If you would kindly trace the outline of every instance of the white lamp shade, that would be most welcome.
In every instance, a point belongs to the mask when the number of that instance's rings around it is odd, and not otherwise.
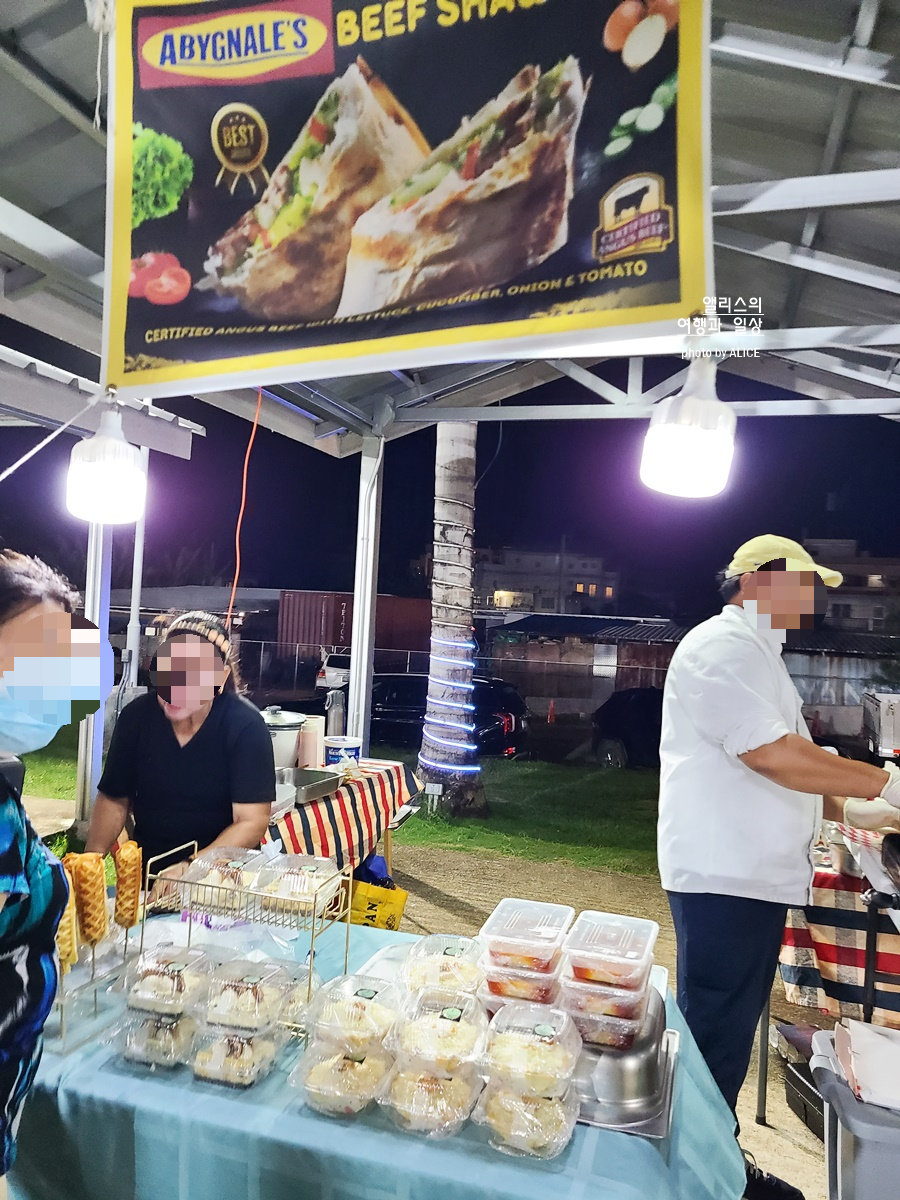
[[[653,415],[645,438],[640,470],[641,481],[649,488],[673,496],[692,498],[712,497],[721,493],[727,484],[734,455],[736,420],[733,410],[717,398],[715,392],[715,367],[711,360],[697,359],[692,362],[685,388],[679,393],[660,402]]]
[[[120,413],[110,409],[102,413],[98,433],[73,446],[67,477],[66,503],[69,513],[81,519],[96,524],[123,524],[136,522],[145,511],[147,482],[139,449],[125,440]]]

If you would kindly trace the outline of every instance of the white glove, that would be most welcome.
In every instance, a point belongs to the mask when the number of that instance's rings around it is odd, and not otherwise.
[[[880,797],[896,808],[900,810],[900,770],[893,762],[886,762],[883,769],[887,771],[890,777],[888,781],[881,790]]]
[[[871,831],[889,831],[900,832],[900,810],[884,799],[862,799],[850,798],[845,801],[843,812],[843,823],[854,828]]]

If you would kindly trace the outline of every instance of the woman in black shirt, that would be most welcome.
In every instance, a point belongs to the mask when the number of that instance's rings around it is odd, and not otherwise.
[[[86,849],[106,854],[117,840],[130,810],[134,820],[134,838],[142,847],[145,863],[160,855],[168,855],[155,869],[189,858],[190,850],[168,853],[188,842],[196,842],[200,853],[213,846],[256,847],[266,831],[275,794],[275,774],[271,737],[259,710],[240,694],[240,681],[225,626],[208,613],[190,612],[172,621],[157,654],[156,691],[137,698],[124,708],[115,727],[95,803]]]

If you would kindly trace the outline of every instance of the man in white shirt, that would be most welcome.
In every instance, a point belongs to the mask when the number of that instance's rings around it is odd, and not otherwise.
[[[678,1004],[728,1104],[734,1109],[748,1068],[755,1029],[773,982],[787,909],[809,903],[813,872],[811,853],[823,816],[863,828],[900,830],[900,771],[836,757],[813,743],[802,714],[801,701],[781,657],[787,631],[811,627],[825,608],[825,587],[839,587],[842,576],[816,564],[802,546],[792,540],[767,534],[742,545],[721,578],[724,611],[691,631],[678,646],[667,675],[663,705],[658,846],[661,878],[670,900],[677,940]],[[746,1197],[800,1197],[799,1191],[749,1165]]]

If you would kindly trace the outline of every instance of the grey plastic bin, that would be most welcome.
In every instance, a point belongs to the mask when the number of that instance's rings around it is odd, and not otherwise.
[[[833,1048],[833,1035],[822,1031],[813,1036],[814,1055],[811,1064],[814,1081],[825,1102],[825,1141],[829,1200],[897,1200],[900,1195],[900,1113],[859,1101],[840,1075]]]

